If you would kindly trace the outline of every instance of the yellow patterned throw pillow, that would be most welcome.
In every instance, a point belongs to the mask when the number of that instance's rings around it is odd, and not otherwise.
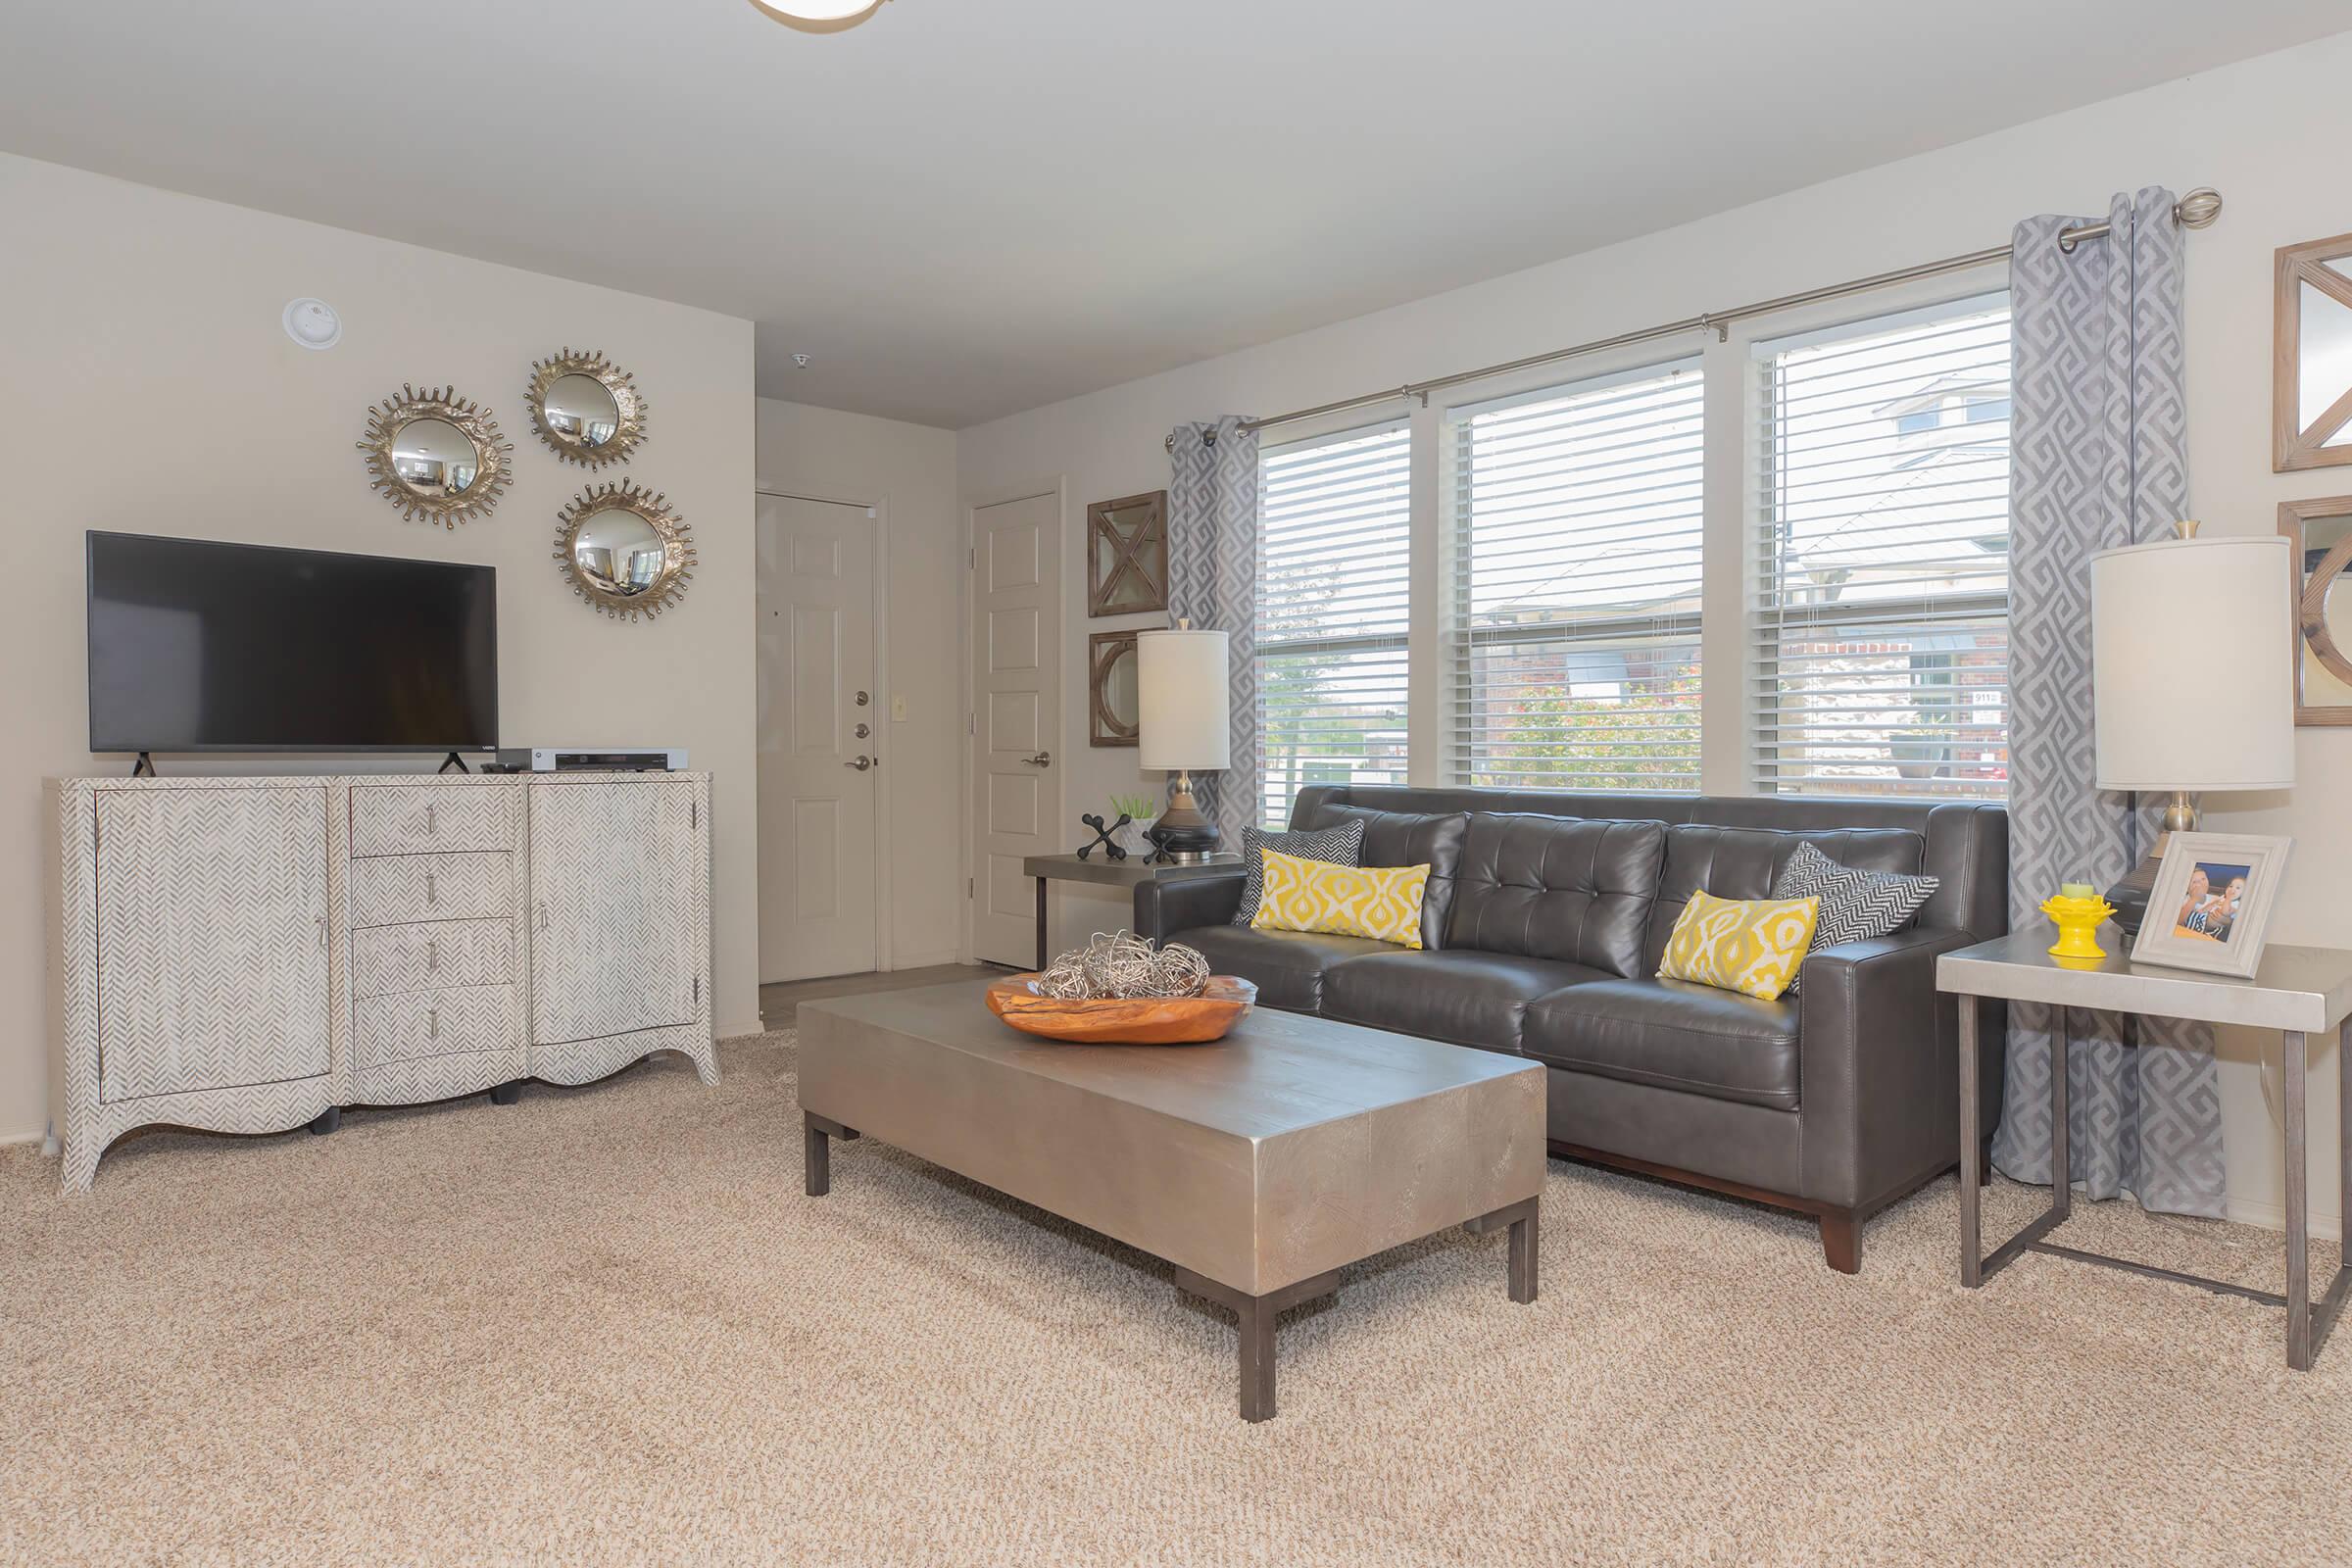
[[[1684,908],[1669,937],[1657,977],[1689,981],[1771,1001],[1787,991],[1807,952],[1821,906],[1818,896],[1788,901],[1730,901],[1696,890]]]
[[[1263,891],[1251,924],[1253,928],[1358,936],[1419,950],[1422,906],[1431,866],[1392,867],[1344,866],[1262,850]]]

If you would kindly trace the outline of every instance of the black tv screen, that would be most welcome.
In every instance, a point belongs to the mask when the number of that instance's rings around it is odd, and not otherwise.
[[[494,749],[498,743],[495,567],[92,531],[86,536],[89,724],[91,752],[470,751]]]

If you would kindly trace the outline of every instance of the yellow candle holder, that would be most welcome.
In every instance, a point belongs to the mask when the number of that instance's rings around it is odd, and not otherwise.
[[[2050,955],[2061,959],[2098,960],[2107,956],[2093,938],[2097,926],[2115,912],[2115,907],[2102,897],[2062,894],[2045,899],[2038,908],[2058,926],[2059,940],[2047,950]]]

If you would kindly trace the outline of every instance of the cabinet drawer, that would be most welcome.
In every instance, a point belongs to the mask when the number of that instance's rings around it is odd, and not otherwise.
[[[515,814],[521,792],[511,785],[357,785],[351,790],[352,854],[361,857],[462,851],[512,851],[515,846]]]
[[[514,900],[513,856],[504,852],[364,857],[352,861],[349,899],[351,925],[359,927],[458,919],[506,917],[512,913]]]
[[[352,995],[360,998],[437,989],[507,985],[513,978],[514,933],[506,920],[452,920],[355,929],[351,937]]]
[[[505,1050],[519,1044],[511,986],[434,989],[365,998],[354,1004],[354,1066],[365,1069],[392,1062],[466,1053]]]

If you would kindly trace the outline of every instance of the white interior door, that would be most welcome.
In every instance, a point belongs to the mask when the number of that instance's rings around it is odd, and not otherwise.
[[[765,983],[874,970],[877,965],[876,806],[883,715],[875,682],[875,519],[864,507],[762,494],[757,508],[758,721],[760,982]]]
[[[1038,938],[1035,883],[1020,870],[1024,856],[1056,853],[1060,810],[1060,502],[1057,494],[1046,494],[973,510],[973,612],[968,667],[972,670],[973,951],[978,959],[1029,968],[1035,964]]]

